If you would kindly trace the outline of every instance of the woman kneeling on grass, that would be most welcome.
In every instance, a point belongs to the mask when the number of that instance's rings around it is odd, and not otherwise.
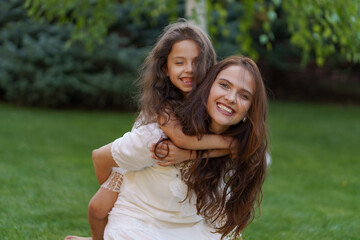
[[[157,123],[152,123],[138,127],[114,142],[111,148],[113,158],[120,167],[129,171],[125,174],[121,188],[121,192],[110,214],[103,239],[147,239],[152,240],[219,239],[239,237],[242,230],[253,220],[256,206],[260,205],[262,193],[261,187],[265,177],[267,140],[266,125],[266,93],[259,70],[253,61],[244,57],[229,57],[215,65],[209,72],[206,78],[199,86],[183,107],[174,109],[171,114],[178,119],[179,125],[173,125],[174,133],[181,124],[184,134],[201,136],[210,132],[233,138],[237,151],[231,155],[209,159],[199,152],[194,160],[187,163],[163,167],[157,164],[148,151],[148,145],[156,139],[165,138],[164,134]],[[160,144],[155,152],[159,155],[167,154],[167,144]],[[161,118],[161,127],[169,117],[164,113]],[[104,163],[102,168],[112,168]],[[167,161],[167,158],[157,160]]]

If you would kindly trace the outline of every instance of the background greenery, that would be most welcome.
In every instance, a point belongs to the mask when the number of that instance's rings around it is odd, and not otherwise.
[[[53,107],[61,108],[70,107],[134,109],[136,105],[133,99],[139,67],[165,25],[179,17],[184,17],[185,1],[140,1],[108,1],[102,0],[92,1],[26,0],[0,0],[0,100],[23,105]],[[355,103],[360,103],[360,80],[358,55],[360,57],[360,18],[352,16],[358,16],[360,9],[359,0],[331,0],[317,1],[245,0],[241,1],[230,0],[226,1],[207,1],[208,31],[220,59],[236,53],[247,55],[256,58],[268,86],[276,99],[293,99]]]
[[[140,33],[133,31],[126,31],[126,36],[120,36],[116,34],[109,34],[104,40],[104,44],[95,48],[93,52],[86,51],[81,43],[75,43],[66,47],[66,43],[71,37],[72,25],[68,24],[60,26],[44,23],[35,22],[27,17],[22,1],[6,1],[0,0],[0,7],[0,55],[0,98],[21,105],[33,105],[51,107],[78,106],[82,107],[103,108],[109,106],[125,109],[134,108],[134,104],[131,98],[134,92],[135,86],[134,82],[137,76],[137,71],[145,55],[145,51],[149,48],[149,42],[143,41],[147,35],[154,36],[154,30],[149,29]],[[127,9],[119,9],[118,16],[122,16],[117,24],[122,25],[127,21]]]
[[[127,1],[89,0],[0,0],[0,235],[0,239],[61,239],[68,234],[90,235],[87,220],[87,203],[98,187],[92,168],[91,150],[112,141],[131,128],[135,106],[134,96],[139,67],[164,26],[176,19],[184,16],[185,0]],[[245,239],[306,239],[327,240],[358,239],[359,216],[359,161],[360,111],[357,105],[325,105],[272,101],[270,105],[270,142],[273,161],[264,188],[265,195],[261,215],[244,233]],[[229,0],[225,1],[207,1],[209,34],[220,59],[237,52],[256,58],[270,92],[270,99],[286,99],[306,101],[346,103],[360,103],[360,46],[360,2],[356,0],[286,0]],[[79,109],[117,109],[117,112],[74,110]],[[18,106],[34,106],[28,108]]]
[[[87,203],[98,187],[91,161],[91,150],[110,142],[130,129],[135,115],[131,113],[67,110],[56,111],[52,110],[22,108],[0,104],[0,115],[5,117],[0,118],[0,183],[0,239],[62,239],[68,234],[90,235],[87,220]],[[358,146],[360,133],[360,109],[352,106],[313,105],[302,103],[271,102],[269,119],[270,131],[270,149],[273,160],[264,187],[264,196],[261,212],[261,217],[255,220],[244,233],[245,239],[322,240],[353,240],[358,239],[360,184],[359,170],[360,166],[359,158],[360,150]]]

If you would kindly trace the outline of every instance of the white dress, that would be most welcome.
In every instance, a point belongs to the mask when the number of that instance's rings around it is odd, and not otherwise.
[[[112,210],[109,214],[108,223],[105,229],[104,236],[104,240],[130,240],[134,239],[151,240],[184,240],[195,239],[199,240],[220,239],[220,234],[214,234],[201,216],[197,215],[193,197],[189,200],[181,202],[186,197],[187,187],[181,179],[179,170],[175,166],[163,167],[157,165],[155,160],[151,157],[152,154],[149,149],[152,143],[156,143],[160,138],[165,136],[156,123],[136,127],[114,142],[111,150],[114,159],[121,168],[128,171],[124,176],[119,196]]]

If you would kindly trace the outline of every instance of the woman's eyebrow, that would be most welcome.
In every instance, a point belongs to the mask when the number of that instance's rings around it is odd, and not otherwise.
[[[246,92],[248,94],[252,97],[253,96],[251,92],[249,90],[242,88],[242,91]]]
[[[233,86],[234,84],[230,81],[225,78],[221,78],[218,80],[226,81],[229,85]],[[251,96],[253,96],[251,91],[244,88],[241,88],[241,91],[243,91],[247,93]]]
[[[221,78],[218,80],[226,81],[229,85],[233,86],[233,83],[228,80],[225,78]]]

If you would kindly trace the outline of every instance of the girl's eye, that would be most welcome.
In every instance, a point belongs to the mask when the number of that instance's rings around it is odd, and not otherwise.
[[[176,62],[175,64],[179,65],[183,64],[183,62]]]

